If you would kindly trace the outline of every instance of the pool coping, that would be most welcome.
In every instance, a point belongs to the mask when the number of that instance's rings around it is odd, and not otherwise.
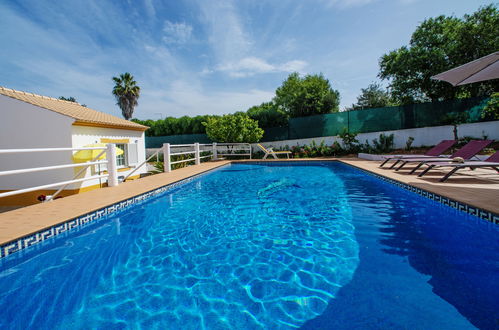
[[[135,194],[102,207],[93,208],[92,210],[74,216],[12,238],[4,241],[0,243],[0,260],[14,253],[21,251],[67,232],[71,230],[85,226],[129,206],[143,201],[193,180],[198,177],[225,166],[229,165],[232,161],[220,161],[216,162],[211,162],[207,168],[197,168],[197,171],[185,171],[187,174],[164,184],[158,184],[155,188],[136,194]],[[125,185],[123,184],[117,187],[105,188],[88,192],[82,194],[69,196],[66,200],[75,199],[84,194],[88,195],[99,191],[114,190]],[[43,205],[44,204],[38,204],[0,214],[0,219],[7,214],[14,213],[22,213],[24,209],[31,208]],[[172,173],[162,173],[157,175],[144,178],[140,180],[153,178],[159,176],[167,176]],[[57,205],[63,203],[64,199],[49,202],[53,205]],[[133,184],[139,180],[128,182],[125,184]],[[173,171],[178,172],[195,166]],[[197,166],[204,166],[202,164]],[[50,203],[43,203],[46,205]]]
[[[77,228],[81,228],[120,210],[132,205],[139,203],[191,181],[198,177],[233,163],[250,163],[254,164],[263,163],[267,164],[276,163],[282,164],[285,163],[295,164],[299,162],[306,163],[340,162],[347,165],[355,168],[363,172],[400,187],[463,212],[470,214],[495,224],[499,224],[499,214],[480,208],[428,190],[420,188],[369,170],[362,167],[357,166],[347,159],[327,158],[316,158],[312,159],[294,159],[264,160],[259,159],[251,160],[235,160],[218,162],[214,162],[204,168],[198,168],[192,173],[193,166],[189,167],[191,171],[183,171],[188,173],[183,175],[164,184],[159,184],[154,188],[128,197],[110,204],[70,218],[31,232],[13,238],[0,243],[0,260],[17,252],[21,251]],[[172,173],[158,174],[164,177]],[[59,200],[51,202],[54,206]],[[20,211],[15,210],[5,213]],[[114,188],[103,188],[109,190]],[[78,194],[73,197],[77,198]]]
[[[346,161],[341,162],[378,178],[384,181],[389,182],[405,189],[416,193],[422,196],[459,210],[495,224],[499,224],[499,213],[493,211],[485,208],[474,205],[472,203],[461,201],[454,197],[449,197],[448,195],[435,191],[433,187],[428,186],[423,188],[417,186],[414,184],[421,184],[414,182],[413,184],[407,183],[392,177],[358,166],[354,163],[356,162]],[[393,171],[386,173],[393,173]]]

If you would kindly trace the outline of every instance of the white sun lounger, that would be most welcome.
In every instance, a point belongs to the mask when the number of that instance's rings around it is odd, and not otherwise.
[[[276,160],[278,158],[277,155],[282,154],[286,154],[286,155],[289,160],[289,155],[293,152],[289,151],[273,151],[273,149],[271,148],[267,149],[260,144],[257,144],[257,145],[265,154],[263,158],[264,159],[266,159],[269,155],[273,156]]]

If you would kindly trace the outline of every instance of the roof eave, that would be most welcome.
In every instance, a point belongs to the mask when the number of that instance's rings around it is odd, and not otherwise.
[[[138,124],[136,125],[138,126],[131,126],[115,124],[104,123],[100,123],[85,121],[77,120],[71,125],[78,126],[100,127],[102,128],[121,129],[139,131],[145,131],[150,128],[149,127]]]

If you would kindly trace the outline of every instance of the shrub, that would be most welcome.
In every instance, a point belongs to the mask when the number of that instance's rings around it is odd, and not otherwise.
[[[481,117],[487,120],[499,120],[499,92],[496,92],[491,95],[491,98],[483,109],[482,112]]]
[[[293,146],[291,149],[293,158],[303,158],[318,157],[339,156],[344,152],[339,143],[335,141],[331,146],[327,146],[323,139],[319,145],[313,140],[310,145],[306,145],[301,147],[299,146]]]
[[[350,133],[346,127],[344,127],[342,132],[339,135],[343,143],[343,147],[346,153],[355,153],[359,151],[360,147],[359,142],[356,138],[357,134],[355,133]]]
[[[374,153],[385,153],[389,152],[393,150],[394,142],[394,134],[386,135],[382,132],[379,137],[379,141],[378,139],[373,139],[373,149]]]
[[[458,140],[458,126],[469,121],[469,114],[466,112],[453,112],[445,115],[444,115],[442,119],[443,123],[454,126],[453,127],[454,140]]]
[[[164,173],[164,158],[162,153],[160,153],[160,161],[153,162],[154,170],[149,171],[149,173],[154,174]],[[184,154],[182,155],[175,155],[171,156],[171,161],[173,162],[182,160],[186,160],[194,157],[194,154]],[[193,161],[179,163],[170,165],[172,170],[173,170],[185,167],[189,165],[194,165],[196,160],[191,160]],[[205,151],[200,152],[200,157],[209,155],[211,152]],[[210,158],[203,158],[199,161],[204,162],[211,160]]]
[[[408,137],[407,142],[406,140],[406,145],[405,150],[410,151],[412,147],[412,144],[414,140],[414,137]]]
[[[250,118],[245,113],[237,113],[221,116],[223,117],[215,117],[209,118],[203,124],[206,128],[206,133],[212,141],[224,143],[253,143],[257,142],[262,138],[264,131],[258,127],[258,122]]]

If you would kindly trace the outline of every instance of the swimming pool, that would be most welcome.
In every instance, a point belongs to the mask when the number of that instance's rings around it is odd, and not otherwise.
[[[45,242],[43,246],[1,259],[0,278],[0,329],[41,328],[52,329],[105,328],[210,329],[295,328],[318,329],[387,328],[442,329],[493,328],[498,326],[497,308],[499,301],[499,247],[497,226],[395,186],[343,164],[310,162],[306,164],[233,164],[214,171],[84,228]]]

